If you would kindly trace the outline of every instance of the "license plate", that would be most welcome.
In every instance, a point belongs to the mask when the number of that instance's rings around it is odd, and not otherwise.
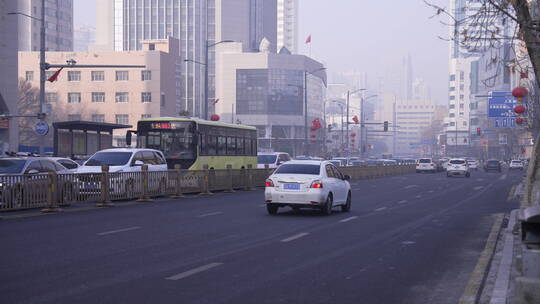
[[[300,188],[300,184],[284,184],[284,189],[287,190],[299,190]]]

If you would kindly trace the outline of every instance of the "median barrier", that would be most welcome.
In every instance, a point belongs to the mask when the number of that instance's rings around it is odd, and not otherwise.
[[[251,168],[215,170],[206,168],[202,170],[184,170],[179,167],[166,171],[149,171],[147,166],[143,166],[139,172],[110,172],[108,167],[104,166],[101,172],[97,173],[43,174],[7,176],[0,177],[0,212],[25,209],[42,208],[47,212],[58,211],[60,206],[65,206],[80,203],[92,203],[102,207],[113,206],[114,201],[128,200],[149,201],[153,198],[160,197],[182,198],[187,194],[198,194],[209,195],[217,191],[251,190],[258,187],[264,187],[264,182],[274,169],[266,168],[257,169]],[[414,165],[392,165],[390,166],[363,166],[341,167],[343,174],[350,175],[353,180],[374,178],[392,175],[414,173]]]

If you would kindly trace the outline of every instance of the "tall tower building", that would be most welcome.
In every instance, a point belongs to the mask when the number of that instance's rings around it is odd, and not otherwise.
[[[294,54],[297,53],[298,47],[298,19],[299,5],[298,0],[277,0],[277,48],[278,52],[282,47],[285,47]]]
[[[209,88],[208,101],[211,106],[211,101],[220,97],[215,95],[215,53],[218,48],[212,45],[225,39],[243,43],[245,51],[257,51],[260,43],[264,38],[270,42],[270,49],[275,51],[277,36],[276,0],[193,0],[159,1],[105,0],[98,0],[96,44],[99,50],[114,50],[119,51],[142,50],[141,40],[164,39],[169,36],[179,39],[180,58],[176,64],[181,73],[178,80],[182,89],[178,94],[176,102],[180,111],[187,111],[190,115],[202,117],[204,106],[204,65],[206,44],[210,45],[208,57],[209,79]]]
[[[56,0],[54,1],[45,1],[46,43],[46,51],[72,51],[74,43],[73,40],[73,0]],[[40,22],[27,17],[18,15],[18,32],[19,38],[18,47],[19,51],[39,51],[40,47]],[[40,18],[41,14],[41,0],[11,0],[18,3],[16,11],[34,17]]]

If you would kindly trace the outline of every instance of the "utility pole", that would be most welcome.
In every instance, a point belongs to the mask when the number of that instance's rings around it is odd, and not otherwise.
[[[396,150],[397,132],[397,122],[396,105],[396,101],[394,101],[393,106],[393,146],[393,151],[392,155],[395,159],[396,155]]]
[[[304,155],[308,157],[308,114],[307,109],[308,111],[307,83],[307,78],[308,72],[304,70],[304,150]]]
[[[45,46],[45,40],[46,32],[45,23],[45,0],[41,0],[41,9],[40,32],[40,82],[39,105],[39,109],[38,116],[41,121],[45,121],[44,109],[45,99],[45,79],[46,75]],[[40,136],[39,155],[43,156],[44,154],[45,136]]]

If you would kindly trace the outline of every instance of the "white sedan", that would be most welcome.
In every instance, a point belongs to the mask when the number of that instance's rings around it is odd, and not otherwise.
[[[273,215],[276,214],[279,208],[288,206],[296,210],[303,208],[309,208],[320,209],[324,215],[331,215],[333,207],[340,206],[342,211],[346,212],[350,211],[351,205],[351,189],[348,181],[350,177],[344,174],[334,165],[327,161],[312,161],[292,160],[278,167],[275,171],[265,182],[265,200],[268,213]]]

